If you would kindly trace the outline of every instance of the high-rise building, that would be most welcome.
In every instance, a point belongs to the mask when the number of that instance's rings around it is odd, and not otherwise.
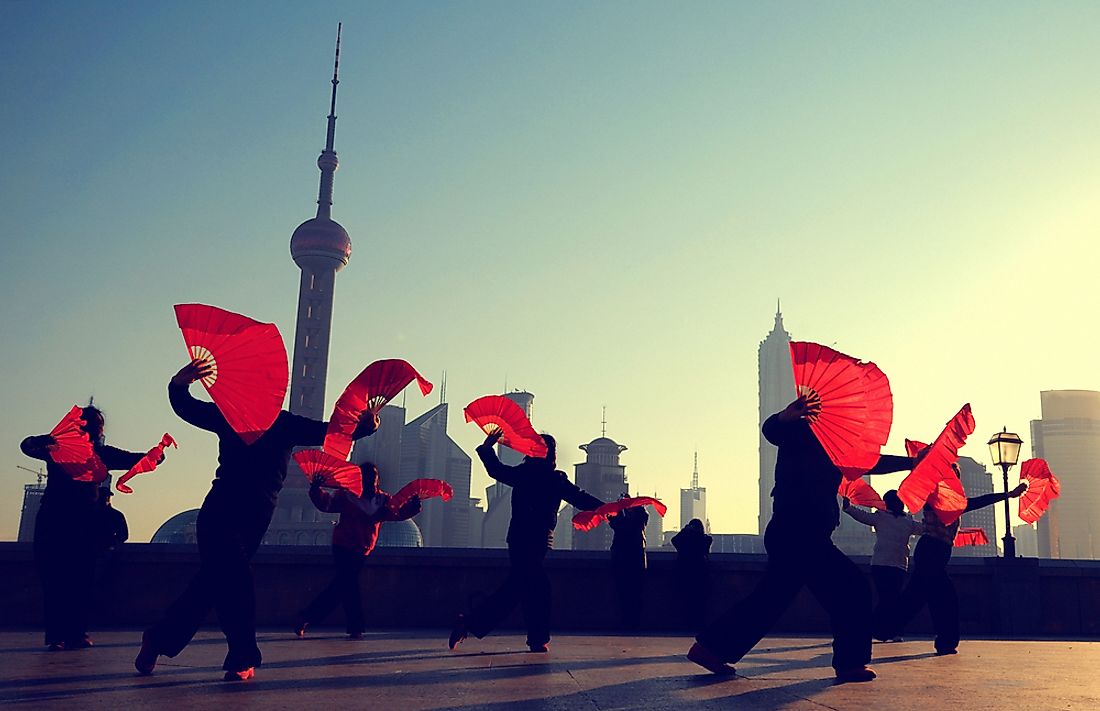
[[[437,478],[445,480],[452,486],[454,493],[450,503],[436,498],[423,501],[423,509],[416,519],[425,547],[469,547],[471,458],[447,435],[448,404],[444,402],[429,410],[405,425],[401,445],[401,481],[393,483],[393,491],[418,478]]]
[[[24,496],[17,539],[18,542],[33,542],[36,519],[45,489],[44,483],[40,480],[37,484],[24,484]]]
[[[982,546],[967,546],[956,549],[954,555],[962,557],[996,557],[998,553],[996,541],[998,537],[995,512],[997,507],[989,506],[984,508],[964,513],[960,521],[960,527],[981,528],[986,534],[990,542]],[[960,457],[958,463],[961,475],[960,479],[967,496],[971,498],[993,492],[993,476],[978,462],[970,457]]]
[[[1038,545],[1040,557],[1075,559],[1100,559],[1100,519],[1096,516],[1100,508],[1100,392],[1081,390],[1041,391],[1041,419],[1032,421],[1033,456],[1045,459],[1061,483],[1061,497],[1053,501],[1048,511],[1038,522]]]
[[[325,395],[335,280],[336,273],[349,263],[352,244],[347,231],[331,218],[334,178],[339,162],[334,147],[336,120],[335,113],[339,63],[340,33],[338,29],[326,143],[317,161],[321,174],[316,216],[304,222],[295,229],[290,241],[291,256],[301,271],[297,316],[290,384],[290,412],[317,420],[325,420]],[[291,460],[288,477],[265,541],[269,543],[322,544],[331,536],[331,516],[318,512],[308,498],[308,482]]]
[[[694,465],[690,488],[680,489],[680,530],[684,529],[691,520],[698,519],[702,522],[706,531],[710,531],[709,523],[706,512],[706,488],[699,486],[698,453],[694,454]],[[650,540],[660,540],[659,537]]]
[[[484,518],[482,532],[482,548],[505,548],[507,531],[511,515],[511,487],[495,481],[486,489],[486,512]],[[517,390],[503,395],[518,404],[530,421],[532,415],[534,394],[524,391]],[[525,459],[523,455],[498,443],[497,454],[501,462],[510,466],[518,465]]]
[[[628,448],[615,442],[604,434],[587,444],[582,444],[579,448],[586,453],[585,462],[575,465],[575,481],[577,486],[599,499],[606,502],[615,501],[628,492],[628,487],[625,466],[619,463],[620,454]],[[573,538],[573,550],[609,550],[614,533],[609,526],[599,526],[588,532],[576,532]]]
[[[1036,527],[1026,523],[1023,523],[1013,526],[1012,530],[1016,543],[1016,552],[1018,556],[1033,558],[1039,557],[1038,546],[1038,537]]]
[[[379,428],[373,435],[355,441],[350,460],[358,465],[368,461],[375,464],[379,472],[379,486],[384,491],[395,493],[404,482],[401,470],[402,441],[406,423],[406,410],[402,406],[388,405],[379,410]]]
[[[784,330],[781,313],[778,304],[773,329],[758,346],[759,396],[759,423],[761,427],[769,416],[784,409],[794,397],[793,369],[790,351],[791,335]],[[772,516],[772,502],[771,493],[773,488],[777,449],[759,433],[759,506],[758,529],[761,536]]]

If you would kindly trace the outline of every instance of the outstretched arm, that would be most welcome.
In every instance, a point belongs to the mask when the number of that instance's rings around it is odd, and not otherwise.
[[[564,474],[561,475],[562,483],[561,498],[579,510],[592,511],[602,506],[604,502],[581,489],[573,483],[568,480]]]
[[[336,513],[340,512],[339,502],[336,497],[323,489],[320,485],[318,477],[311,485],[309,492],[309,497],[318,510],[329,513]]]
[[[855,520],[865,525],[871,526],[875,526],[875,515],[873,512],[854,506],[845,506],[844,509],[845,513]]]
[[[965,511],[967,512],[983,508],[1003,501],[1009,498],[1015,498],[1020,496],[1027,488],[1026,484],[1022,483],[1010,492],[993,493],[982,495],[969,499]]]
[[[290,425],[292,438],[295,444],[301,446],[314,446],[323,445],[328,428],[328,423],[297,415],[290,415],[287,420]],[[378,416],[367,410],[361,417],[352,436],[354,441],[370,435],[377,431],[379,420]]]
[[[915,464],[915,460],[909,457],[894,455],[881,455],[875,466],[866,473],[871,474],[876,474],[887,473],[910,470]]]
[[[109,470],[128,470],[138,463],[145,456],[146,452],[131,452],[114,447],[105,445],[97,448],[97,452],[105,467]]]

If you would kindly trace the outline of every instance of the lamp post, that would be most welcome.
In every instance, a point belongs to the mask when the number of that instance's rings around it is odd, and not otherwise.
[[[1006,496],[1004,503],[1006,532],[1003,540],[1004,541],[1004,558],[1015,558],[1015,540],[1012,534],[1008,493],[1008,469],[1017,463],[1023,441],[1016,433],[1009,433],[1005,427],[1000,433],[996,433],[988,442],[993,464],[1002,468],[1004,488]]]

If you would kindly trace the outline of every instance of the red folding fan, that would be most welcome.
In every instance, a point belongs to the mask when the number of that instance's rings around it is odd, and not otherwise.
[[[960,528],[954,540],[954,547],[977,546],[987,545],[989,541],[983,529],[981,528]]]
[[[907,453],[914,457],[922,451],[927,450],[920,462],[916,464],[898,488],[898,495],[912,512],[920,511],[926,503],[930,503],[944,525],[949,525],[959,518],[965,509],[967,502],[965,492],[953,466],[958,461],[959,449],[965,444],[966,438],[975,430],[975,422],[970,405],[966,404],[945,426],[943,430],[930,447],[918,442],[906,440]]]
[[[176,441],[166,432],[158,444],[151,448],[143,458],[122,476],[118,480],[115,485],[118,491],[125,494],[133,493],[132,488],[126,485],[129,480],[138,474],[154,471],[167,446],[178,447]]]
[[[338,488],[346,490],[358,497],[363,494],[362,475],[360,467],[335,457],[321,450],[313,449],[304,449],[294,453],[293,457],[307,478],[311,481],[319,474],[322,478],[321,486],[331,488]]]
[[[892,424],[892,395],[887,377],[874,363],[864,362],[821,345],[807,342],[791,342],[790,347],[796,393],[820,404],[820,412],[808,420],[810,427],[832,461],[847,479],[860,478],[878,462],[882,446],[887,442]]]
[[[610,516],[617,514],[627,509],[641,506],[652,505],[659,515],[663,517],[667,511],[667,506],[657,499],[652,497],[625,497],[616,501],[603,504],[594,511],[580,511],[573,517],[572,521],[575,528],[582,531],[590,531],[608,520]]]
[[[49,433],[55,443],[48,448],[51,460],[59,465],[72,479],[82,482],[103,482],[107,477],[108,473],[102,461],[97,454],[87,432],[82,429],[87,424],[83,417],[83,408],[75,405]]]
[[[323,449],[334,456],[347,460],[351,450],[353,434],[363,412],[369,410],[375,414],[415,379],[422,393],[426,397],[434,386],[419,374],[408,362],[398,359],[376,360],[366,367],[345,389],[337,401],[329,421]]]
[[[282,337],[274,324],[262,323],[241,315],[215,307],[199,304],[175,305],[176,317],[191,358],[210,362],[214,366],[211,374],[201,380],[211,398],[230,426],[247,444],[252,444],[274,423],[282,407],[288,384],[289,374],[287,356]]]
[[[1020,496],[1019,505],[1019,518],[1028,523],[1035,523],[1049,507],[1051,501],[1060,496],[1060,482],[1050,469],[1045,460],[1036,458],[1025,461],[1021,466],[1020,481],[1026,481],[1028,486],[1025,492]]]
[[[414,495],[418,496],[421,500],[429,498],[438,497],[445,501],[449,501],[453,495],[453,488],[447,482],[436,479],[423,478],[413,480],[404,486],[389,499],[389,507],[395,512],[399,511]]]
[[[853,504],[886,511],[886,505],[883,500],[864,478],[857,479],[842,479],[838,492],[840,496],[846,498]]]
[[[466,422],[474,422],[488,435],[499,431],[503,433],[500,443],[524,455],[538,458],[545,457],[548,451],[544,440],[534,429],[520,406],[506,397],[498,395],[488,395],[474,400],[464,410]]]

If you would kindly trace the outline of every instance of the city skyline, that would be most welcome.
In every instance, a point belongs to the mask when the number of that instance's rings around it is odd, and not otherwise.
[[[616,440],[630,443],[631,488],[663,495],[673,521],[696,447],[706,461],[708,517],[715,532],[757,531],[757,376],[753,348],[764,337],[777,296],[790,332],[880,364],[894,385],[895,422],[887,452],[900,452],[903,437],[932,437],[963,402],[972,402],[979,427],[962,453],[988,465],[985,439],[1003,426],[1027,436],[1043,390],[1100,390],[1087,320],[1098,301],[1090,278],[1100,220],[1100,140],[1092,135],[1100,109],[1089,70],[1100,62],[1093,36],[1100,8],[942,8],[926,13],[838,4],[827,7],[701,7],[691,14],[619,3],[515,7],[499,4],[262,9],[262,5],[133,7],[115,15],[74,3],[0,6],[4,90],[0,216],[7,252],[0,274],[11,296],[0,304],[9,371],[0,424],[0,485],[16,493],[29,478],[17,442],[50,429],[68,408],[93,396],[104,405],[111,444],[144,451],[167,430],[181,443],[162,468],[114,502],[130,519],[134,540],[146,540],[169,516],[199,504],[216,467],[215,439],[180,422],[168,408],[164,385],[186,358],[170,306],[200,300],[276,323],[291,346],[298,271],[287,258],[286,235],[311,206],[334,28],[342,18],[340,219],[364,250],[341,274],[323,413],[355,373],[377,357],[404,357],[426,374],[449,370],[449,401],[459,407],[509,381],[539,395],[535,426],[558,437],[563,471],[581,460],[569,457],[597,431],[604,403]],[[458,423],[449,433],[471,457],[481,431]],[[0,509],[0,538],[15,539],[20,507]],[[471,491],[479,493],[490,483],[475,461]],[[411,419],[431,407],[410,398]]]

